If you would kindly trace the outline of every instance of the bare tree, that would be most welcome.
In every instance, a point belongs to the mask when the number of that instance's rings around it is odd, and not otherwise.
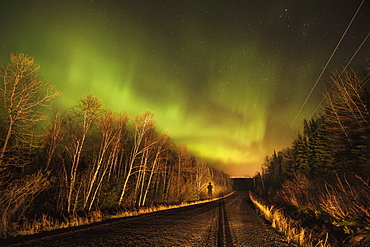
[[[40,66],[34,62],[33,58],[21,53],[14,54],[12,53],[10,57],[11,62],[2,67],[0,71],[0,112],[2,120],[5,125],[3,131],[0,154],[0,234],[5,234],[9,229],[11,221],[21,216],[31,204],[36,195],[47,188],[50,182],[48,179],[48,173],[38,172],[24,176],[24,169],[14,169],[7,173],[7,169],[10,165],[22,167],[30,162],[29,158],[24,157],[39,144],[39,137],[36,131],[37,124],[42,120],[46,119],[45,110],[50,108],[55,98],[59,93],[52,84],[50,86],[48,81],[38,79],[37,76]]]
[[[10,157],[6,157],[7,153],[11,152],[18,148],[27,148],[32,147],[34,139],[34,127],[39,121],[46,118],[43,111],[46,108],[50,108],[54,98],[60,94],[53,85],[49,85],[49,81],[37,79],[37,76],[40,66],[34,62],[33,58],[21,53],[13,54],[13,52],[10,56],[11,62],[1,68],[0,75],[2,82],[0,86],[0,105],[5,111],[5,117],[7,123],[5,139],[3,141],[3,145],[0,151],[0,166],[13,165],[21,166],[21,164],[11,161]]]
[[[94,121],[101,115],[102,111],[102,104],[98,98],[94,96],[90,93],[91,94],[87,94],[85,98],[81,98],[78,106],[73,109],[73,117],[68,121],[67,130],[71,136],[72,146],[65,146],[65,147],[71,158],[71,162],[69,167],[66,167],[66,174],[68,190],[67,201],[67,213],[73,213],[76,207],[76,203],[74,204],[74,208],[72,209],[73,198],[75,198],[74,201],[77,202],[78,195],[77,191],[79,191],[80,187],[76,186],[78,175],[78,169],[80,162],[82,152],[84,147],[88,132],[90,129]]]
[[[185,192],[185,189],[184,184],[182,180],[182,173],[184,173],[185,169],[185,167],[188,167],[190,162],[191,156],[191,155],[187,148],[186,144],[181,144],[176,148],[177,154],[177,174],[176,178],[177,192],[177,196],[178,196],[177,200],[179,200],[181,195]]]
[[[98,154],[93,163],[93,166],[90,173],[87,192],[85,196],[84,201],[83,210],[89,202],[89,211],[91,208],[98,192],[101,187],[104,177],[114,164],[114,161],[120,150],[118,149],[122,148],[121,144],[123,143],[122,138],[124,137],[123,133],[125,130],[126,123],[128,118],[124,115],[118,114],[111,112],[107,112],[98,120],[98,124],[101,136],[100,145]]]
[[[196,161],[196,167],[195,182],[196,192],[199,196],[204,192],[207,185],[211,180],[210,170],[207,166],[203,159]]]
[[[143,157],[143,153],[148,151],[155,142],[150,143],[146,142],[145,144],[145,139],[148,135],[151,130],[153,130],[154,124],[152,120],[153,116],[153,113],[147,111],[143,115],[139,115],[135,117],[134,124],[135,129],[134,136],[133,145],[128,162],[127,168],[122,188],[121,193],[118,204],[122,206],[124,196],[127,188],[128,182],[130,178],[133,174],[135,170],[135,163],[138,158],[142,158],[139,166],[145,162],[145,154]]]
[[[55,154],[56,150],[63,139],[66,133],[66,129],[62,127],[65,126],[65,122],[66,118],[63,116],[61,116],[57,113],[56,112],[50,123],[47,127],[44,136],[45,149],[46,155],[46,159],[45,170],[48,170],[52,160]]]
[[[153,176],[157,171],[159,163],[160,163],[161,154],[165,151],[164,146],[165,143],[167,139],[167,133],[163,133],[158,139],[154,149],[153,156],[154,156],[150,166],[148,168],[149,175],[148,177],[148,181],[146,182],[146,186],[144,194],[140,197],[139,206],[144,206],[146,201],[147,195],[152,182]]]

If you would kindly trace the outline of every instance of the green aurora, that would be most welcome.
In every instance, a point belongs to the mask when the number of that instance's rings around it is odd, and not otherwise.
[[[41,66],[40,77],[50,79],[62,94],[55,103],[55,108],[64,109],[76,104],[79,98],[90,92],[102,99],[105,106],[115,111],[125,111],[130,117],[148,110],[153,110],[159,131],[167,130],[176,143],[186,143],[192,151],[231,175],[252,175],[259,170],[265,156],[290,144],[290,139],[301,127],[302,119],[310,117],[319,103],[331,70],[344,66],[369,31],[363,24],[369,11],[369,4],[363,6],[349,35],[344,41],[340,50],[286,138],[284,136],[357,8],[360,2],[350,3],[340,1],[339,7],[328,1],[316,5],[309,1],[277,1],[273,3],[262,1],[90,1],[16,1],[1,1],[0,32],[0,64],[8,62],[10,52],[21,52],[31,55]],[[365,55],[369,54],[368,41],[352,64],[366,66]]]

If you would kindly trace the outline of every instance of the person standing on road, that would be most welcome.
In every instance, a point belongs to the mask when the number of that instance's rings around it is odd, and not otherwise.
[[[207,185],[208,193],[208,198],[211,199],[212,199],[213,186],[212,185],[210,181],[208,187]]]

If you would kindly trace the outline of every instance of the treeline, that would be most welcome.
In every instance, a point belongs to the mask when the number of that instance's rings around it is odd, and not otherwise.
[[[45,214],[61,219],[75,215],[80,212],[117,208],[138,208],[158,204],[170,204],[206,198],[206,187],[209,181],[213,183],[215,196],[230,191],[230,181],[227,174],[207,166],[205,161],[194,156],[184,145],[176,145],[167,133],[158,133],[152,112],[146,112],[131,119],[126,114],[113,112],[104,108],[100,100],[91,94],[86,95],[73,107],[61,113],[54,113],[46,127],[40,126],[41,120],[46,119],[45,108],[50,108],[53,101],[60,93],[47,81],[38,79],[37,75],[39,67],[32,58],[24,54],[10,54],[11,62],[1,68],[0,107],[1,120],[0,159],[0,232],[2,236],[16,230],[17,223],[30,217],[35,218]]]
[[[294,139],[291,146],[266,157],[262,167],[262,174],[257,176],[261,182],[260,194],[272,203],[291,209],[295,208],[301,217],[308,217],[323,220],[341,228],[347,234],[354,234],[369,228],[370,216],[370,189],[369,185],[370,179],[370,98],[365,86],[369,79],[369,74],[361,79],[354,70],[335,71],[331,77],[331,84],[325,95],[325,102],[323,114],[303,122],[303,132],[298,134]]]
[[[292,179],[297,172],[303,174],[309,178],[326,177],[332,177],[337,174],[358,175],[364,178],[368,178],[370,174],[370,103],[369,96],[364,87],[367,81],[361,78],[353,71],[334,72],[331,78],[331,86],[325,97],[325,105],[324,114],[308,120],[304,120],[303,125],[303,133],[299,133],[293,141],[291,146],[271,155],[266,157],[262,167],[264,176],[277,187],[287,180]]]

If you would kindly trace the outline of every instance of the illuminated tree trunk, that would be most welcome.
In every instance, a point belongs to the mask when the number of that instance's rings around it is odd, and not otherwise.
[[[177,168],[175,167],[176,163],[172,164],[169,165],[168,172],[168,177],[166,187],[166,199],[168,203],[172,202],[174,198],[173,195],[174,195],[178,193],[178,185],[176,184],[177,176]]]
[[[63,129],[63,125],[65,125],[63,117],[61,118],[56,113],[50,124],[48,127],[47,132],[44,138],[45,139],[47,159],[46,164],[44,170],[48,170],[57,147],[61,142],[64,138],[65,132]]]
[[[36,195],[42,191],[47,189],[49,185],[48,177],[48,173],[38,171],[32,174],[27,174],[27,176],[18,176],[16,170],[8,169],[10,165],[22,167],[30,163],[30,160],[25,158],[26,154],[35,146],[35,140],[36,126],[41,120],[46,119],[46,115],[43,114],[44,110],[50,108],[54,99],[59,93],[48,81],[38,79],[37,74],[40,66],[35,63],[33,58],[21,53],[9,55],[11,62],[0,68],[0,118],[5,122],[5,136],[0,142],[0,236],[4,236],[9,229],[11,221],[15,219],[20,218],[31,204]],[[34,169],[28,169],[29,172]]]
[[[162,173],[160,174],[161,176],[161,180],[163,185],[162,191],[161,191],[158,189],[162,187],[160,187],[158,188],[157,193],[158,195],[159,193],[163,194],[163,196],[162,200],[168,201],[167,200],[168,196],[167,185],[169,169],[168,166],[169,160],[168,149],[166,153],[166,158],[164,163],[163,164]]]
[[[198,195],[200,195],[207,185],[207,182],[210,182],[211,178],[209,169],[204,162],[205,161],[197,161],[196,164],[196,168],[195,181],[196,191]]]
[[[74,192],[76,188],[77,177],[77,173],[80,161],[81,155],[85,142],[88,132],[91,127],[94,120],[100,115],[102,110],[101,107],[102,105],[99,99],[95,97],[90,94],[89,93],[86,97],[81,99],[80,104],[76,107],[75,114],[78,120],[82,115],[82,122],[77,130],[73,129],[78,127],[72,121],[69,129],[72,134],[73,148],[70,153],[72,157],[71,168],[69,174],[69,179],[67,201],[67,212],[71,214],[72,199]],[[77,202],[78,193],[75,193],[75,202]],[[76,203],[75,204],[74,208],[76,208]]]
[[[144,185],[146,181],[147,166],[150,153],[150,149],[148,148],[147,148],[142,152],[141,157],[141,161],[137,171],[138,173],[135,190],[134,194],[135,198],[135,202],[140,208],[141,204],[142,197],[143,195]]]
[[[93,190],[97,191],[99,187],[96,183],[100,176],[103,178],[105,174],[109,164],[108,165],[109,156],[109,152],[112,147],[112,143],[114,143],[118,136],[121,129],[116,127],[120,124],[119,120],[115,119],[113,113],[107,113],[101,117],[98,124],[100,128],[101,136],[101,141],[98,155],[96,159],[90,172],[90,178],[88,182],[88,189],[84,199],[83,210],[89,202]],[[89,204],[92,205],[92,203]]]
[[[182,156],[178,155],[178,166],[177,181],[177,195],[180,196],[180,187],[181,171],[181,157]]]
[[[154,122],[152,120],[153,114],[149,112],[146,112],[142,115],[137,115],[134,121],[135,130],[134,137],[134,141],[130,157],[128,163],[129,161],[127,172],[125,175],[124,181],[119,200],[118,205],[122,205],[123,200],[127,187],[128,182],[130,178],[133,173],[135,167],[134,167],[136,159],[140,157],[147,149],[151,148],[151,145],[143,146],[145,144],[144,140],[145,136],[150,129],[154,126]]]
[[[177,159],[178,164],[177,177],[177,191],[176,196],[174,195],[171,196],[175,196],[176,200],[181,200],[181,195],[182,197],[186,189],[186,181],[183,179],[185,175],[188,171],[191,164],[191,155],[188,150],[185,144],[181,144],[181,145],[177,147],[177,155],[178,161]]]
[[[182,165],[182,160],[184,160],[184,163],[186,158],[183,157],[185,157],[187,152],[187,148],[185,144],[183,144],[177,147],[178,154],[177,155],[178,170],[177,168],[177,196],[179,197],[181,194],[181,168],[183,164]]]
[[[153,175],[156,171],[158,163],[160,162],[160,156],[163,151],[163,145],[165,144],[166,140],[166,134],[165,134],[161,136],[157,146],[157,148],[153,162],[150,173],[148,181],[146,185],[145,194],[144,192],[143,198],[141,202],[140,206],[144,206],[145,204],[146,198],[152,181]]]

